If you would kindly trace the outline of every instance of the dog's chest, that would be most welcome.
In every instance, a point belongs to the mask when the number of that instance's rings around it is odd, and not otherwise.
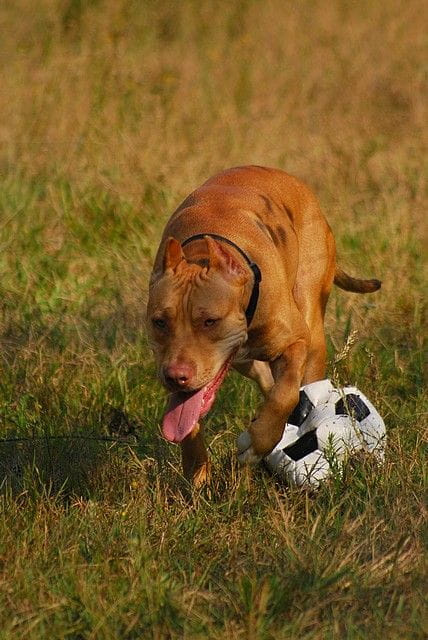
[[[241,346],[234,361],[238,364],[249,360],[272,361],[279,357],[284,350],[284,345],[287,341],[287,332],[273,331],[263,327],[255,327],[249,329],[247,342]]]

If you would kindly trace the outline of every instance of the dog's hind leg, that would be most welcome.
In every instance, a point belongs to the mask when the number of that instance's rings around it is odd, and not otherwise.
[[[233,364],[233,368],[237,370],[242,375],[256,382],[266,398],[273,385],[274,381],[270,367],[267,362],[256,360],[249,360],[247,361]]]
[[[326,374],[326,369],[327,353],[324,326],[324,318],[329,292],[326,288],[315,301],[311,307],[307,306],[305,310],[306,312],[306,319],[310,332],[310,342],[304,375],[302,382],[303,385],[323,379]]]
[[[302,386],[322,379],[325,377],[326,367],[326,358],[327,354],[325,338],[322,323],[318,330],[312,334],[313,338],[308,355],[304,376],[302,382]]]
[[[308,234],[301,240],[300,247],[301,261],[299,265],[293,292],[294,299],[304,321],[309,330],[310,338],[306,364],[301,384],[307,384],[324,378],[326,374],[326,345],[324,329],[324,315],[335,272],[335,241],[330,229],[317,204],[312,204],[313,210],[313,218],[318,220],[318,225],[320,229],[319,242],[314,243],[312,235]],[[308,264],[312,265],[310,269],[304,266]],[[324,233],[320,232],[324,226]]]

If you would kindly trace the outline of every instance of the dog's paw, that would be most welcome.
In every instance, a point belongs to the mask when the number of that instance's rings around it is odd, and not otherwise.
[[[243,431],[239,436],[237,440],[238,460],[241,465],[254,465],[258,463],[263,457],[257,454],[256,454],[252,445],[252,439],[250,433],[247,431]]]
[[[208,461],[196,469],[193,473],[191,479],[191,483],[195,489],[201,488],[205,485],[209,484],[211,475],[210,470],[210,465]]]

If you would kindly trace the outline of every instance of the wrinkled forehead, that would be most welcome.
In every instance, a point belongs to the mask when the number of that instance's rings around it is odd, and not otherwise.
[[[148,313],[168,311],[168,315],[172,315],[174,310],[184,309],[189,311],[193,314],[200,312],[209,312],[221,314],[225,314],[232,310],[236,304],[237,299],[236,292],[231,286],[220,277],[197,278],[187,281],[178,278],[165,275],[152,286],[149,293]]]
[[[209,312],[215,314],[224,315],[231,311],[236,306],[237,298],[236,294],[231,286],[219,279],[214,278],[205,282],[203,286],[194,285],[189,292],[188,297],[188,304],[193,312]]]

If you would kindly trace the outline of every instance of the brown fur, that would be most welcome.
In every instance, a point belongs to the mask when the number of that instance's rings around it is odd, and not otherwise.
[[[334,238],[313,194],[302,182],[282,171],[252,166],[231,169],[214,176],[188,197],[178,208],[168,222],[157,255],[152,276],[147,314],[149,333],[161,374],[172,363],[192,363],[188,390],[200,388],[212,379],[228,357],[235,352],[234,368],[258,382],[266,398],[257,418],[249,428],[250,444],[242,459],[251,462],[269,452],[280,439],[284,423],[297,402],[300,385],[325,377],[326,351],[323,323],[325,308],[333,282],[347,290],[361,292],[375,291],[381,284],[376,280],[363,281],[353,279],[336,266]],[[195,240],[182,249],[180,244],[190,236],[201,233],[217,234],[228,238],[241,248],[261,269],[260,297],[254,318],[248,331],[244,313],[253,287],[253,276],[242,256],[234,248],[210,238]],[[208,461],[201,430],[198,426],[182,444],[183,467],[187,477],[202,481],[207,473]],[[153,319],[161,316],[167,320],[167,329],[161,331],[153,325]],[[213,316],[219,319],[214,327],[206,328],[204,319]]]

